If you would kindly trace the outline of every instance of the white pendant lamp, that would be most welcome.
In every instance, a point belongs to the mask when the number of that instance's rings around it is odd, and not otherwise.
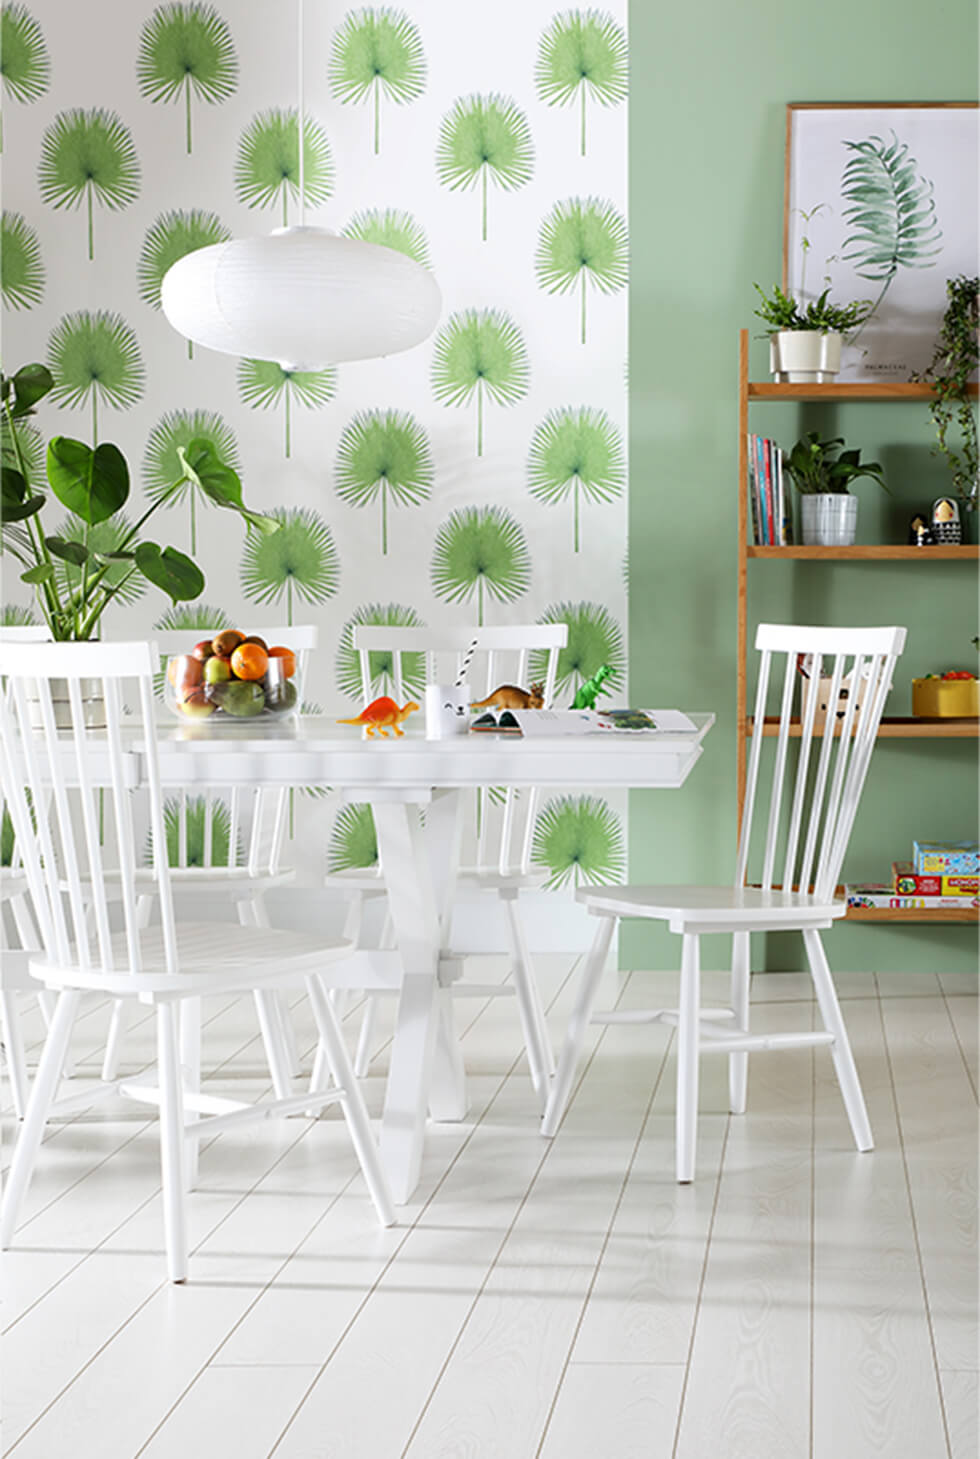
[[[441,313],[441,293],[431,272],[401,252],[304,225],[303,0],[299,0],[299,226],[278,229],[268,236],[234,240],[196,250],[174,263],[162,281],[161,302],[166,319],[181,335],[204,347],[244,357],[275,360],[291,370],[311,370],[339,362],[383,356],[411,348],[430,335]]]

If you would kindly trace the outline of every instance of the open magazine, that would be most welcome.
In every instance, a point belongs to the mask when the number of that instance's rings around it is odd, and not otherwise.
[[[490,732],[518,734],[528,737],[561,737],[594,734],[646,735],[695,731],[696,725],[688,716],[677,710],[616,709],[597,711],[580,710],[507,709],[498,711],[486,711],[475,718],[470,726],[471,732]]]

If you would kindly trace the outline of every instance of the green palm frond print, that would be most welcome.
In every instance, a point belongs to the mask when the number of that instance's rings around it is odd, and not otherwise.
[[[580,498],[593,503],[608,502],[621,495],[625,484],[625,466],[621,435],[605,412],[590,406],[552,410],[536,430],[530,448],[528,463],[528,482],[530,493],[543,502],[558,504],[572,495],[574,503],[574,552],[580,551]]]
[[[558,202],[541,226],[535,260],[535,267],[539,285],[549,293],[565,294],[578,287],[580,294],[580,334],[582,343],[586,343],[586,300],[589,287],[605,295],[622,291],[628,280],[628,236],[625,220],[609,202],[590,197],[569,199]]]
[[[566,623],[568,628],[568,643],[559,653],[556,680],[556,692],[574,692],[605,663],[612,672],[604,684],[611,691],[624,685],[625,658],[622,630],[607,608],[597,602],[565,602],[550,605],[538,621],[543,624]],[[529,674],[532,679],[544,679],[547,667],[547,651],[533,650],[529,657]]]
[[[853,154],[843,170],[841,194],[847,203],[842,216],[854,231],[843,241],[841,258],[852,264],[858,276],[882,284],[871,313],[876,310],[900,267],[919,268],[934,267],[942,234],[936,215],[932,183],[917,174],[917,162],[893,131],[890,143],[875,135],[858,142],[845,141],[843,145]]]
[[[201,631],[211,629],[219,630],[235,627],[231,617],[225,610],[197,600],[192,603],[174,605],[163,613],[153,626],[156,630],[167,631]]]
[[[284,453],[287,458],[291,455],[291,408],[294,399],[306,408],[315,409],[329,402],[335,396],[337,385],[337,373],[335,368],[328,366],[315,371],[295,370],[274,361],[243,359],[238,367],[238,387],[242,400],[254,409],[270,409],[282,402],[284,410]]]
[[[29,309],[41,301],[43,296],[45,277],[37,235],[20,213],[3,210],[0,226],[0,292],[5,307],[14,310]]]
[[[237,89],[238,63],[229,28],[212,6],[198,3],[173,3],[159,6],[142,28],[136,71],[141,94],[152,103],[178,102],[183,92],[185,103],[186,152],[192,153],[191,97],[214,105],[225,100]]]
[[[586,154],[586,104],[589,99],[605,106],[614,106],[626,97],[628,86],[628,52],[625,33],[608,13],[591,9],[564,11],[553,18],[540,39],[535,75],[538,96],[549,105],[568,106],[578,97],[580,102],[580,152]]]
[[[480,188],[482,213],[482,240],[487,240],[487,197],[489,180],[502,190],[510,191],[524,186],[532,175],[534,155],[530,129],[525,115],[511,98],[495,94],[460,97],[442,122],[436,154],[436,168],[441,183],[452,191]]]
[[[532,862],[548,870],[548,889],[558,889],[572,883],[575,887],[621,881],[625,873],[625,844],[621,822],[605,801],[593,796],[563,796],[548,801],[536,820],[532,845]]]
[[[241,581],[244,594],[251,601],[258,603],[278,603],[285,597],[287,608],[287,624],[293,625],[293,596],[306,603],[323,603],[336,594],[340,581],[339,557],[330,530],[316,512],[303,508],[274,508],[269,514],[281,524],[279,530],[267,536],[252,532],[246,542],[242,560]]]
[[[87,210],[89,259],[94,258],[94,202],[112,211],[128,207],[139,195],[140,169],[131,134],[117,114],[101,109],[85,110],[76,108],[59,114],[43,135],[38,173],[40,194],[43,201],[56,208],[76,208],[85,200]]]
[[[374,154],[380,152],[380,98],[399,104],[410,103],[423,93],[426,77],[426,62],[419,29],[403,11],[387,8],[366,7],[349,13],[334,36],[328,72],[332,93],[343,103],[373,102]]]
[[[9,867],[13,864],[15,841],[15,834],[12,820],[5,806],[0,815],[0,866]]]
[[[382,555],[388,554],[388,506],[416,506],[430,496],[433,479],[432,455],[427,434],[412,415],[394,410],[372,410],[358,413],[342,433],[338,449],[335,473],[335,488],[338,496],[350,506],[364,507],[380,499]]]
[[[100,402],[118,410],[128,409],[142,397],[145,380],[145,371],[135,333],[120,315],[106,311],[79,311],[62,318],[51,334],[48,347],[48,363],[55,382],[52,396],[61,405],[76,408],[91,400],[93,445],[98,442],[98,406]]]
[[[336,682],[342,695],[361,703],[363,696],[360,653],[353,645],[353,629],[359,626],[424,627],[424,622],[413,608],[394,603],[372,604],[360,606],[342,628],[336,662]],[[369,688],[372,694],[395,694],[396,687],[394,654],[389,650],[372,651],[368,655]],[[426,680],[425,653],[412,651],[401,654],[402,689],[405,694],[420,700]]]
[[[88,528],[82,519],[70,514],[61,522],[56,535],[70,541],[84,542],[94,554],[106,554],[119,551],[132,532],[132,524],[125,513],[119,512],[102,522]],[[113,603],[124,606],[137,602],[146,590],[147,582],[141,573],[134,573],[131,561],[122,560],[109,562],[103,582],[114,590]],[[72,593],[82,585],[83,566],[60,559],[56,565],[56,575],[62,588]],[[94,567],[90,564],[87,571],[90,577]],[[134,545],[131,538],[128,546]]]
[[[0,606],[0,627],[18,627],[37,626],[39,621],[33,609],[19,605],[6,603]]]
[[[198,209],[184,210],[169,210],[156,219],[145,235],[138,262],[138,282],[141,299],[154,310],[160,310],[162,282],[170,267],[183,257],[202,248],[224,242],[231,238],[231,230],[224,225],[215,213]],[[188,340],[188,356],[193,357],[193,344]]]
[[[12,429],[5,416],[0,419],[0,464],[22,471],[28,480],[38,482],[45,477],[46,444],[39,430],[21,420],[16,422]]]
[[[478,607],[478,625],[483,626],[486,595],[498,603],[513,602],[528,590],[531,580],[531,560],[522,527],[511,514],[499,506],[464,508],[453,512],[437,533],[431,573],[433,589],[437,597],[449,603],[470,602],[476,596]]]
[[[207,798],[201,796],[187,799],[183,806],[178,797],[168,798],[164,804],[164,820],[168,861],[171,866],[204,867],[225,867],[241,862],[244,851],[240,842],[233,858],[231,854],[231,819],[229,807],[221,800],[212,797],[209,809]],[[144,855],[145,863],[150,864],[153,855],[152,837],[148,836]]]
[[[242,135],[235,167],[235,184],[239,200],[252,208],[267,208],[281,202],[283,227],[288,225],[288,204],[299,199],[299,123],[297,111],[272,109],[254,117]],[[307,117],[304,122],[304,203],[313,206],[321,204],[331,196],[335,182],[334,166],[327,137],[318,123]]]
[[[477,399],[477,456],[483,455],[484,402],[487,397],[495,404],[509,406],[525,396],[529,388],[530,372],[526,347],[521,332],[510,316],[497,309],[469,309],[452,315],[437,337],[433,355],[432,382],[435,398],[445,406],[464,406]]]
[[[328,873],[335,874],[353,870],[369,868],[378,865],[378,843],[372,808],[369,804],[351,803],[342,807],[332,829],[327,856]]]
[[[402,253],[424,267],[432,269],[428,240],[425,231],[412,214],[397,208],[363,210],[354,214],[349,222],[341,231],[343,236],[390,248]]]
[[[240,464],[236,437],[221,415],[204,410],[178,410],[166,413],[153,428],[148,439],[142,465],[143,478],[148,495],[154,502],[166,497],[168,506],[175,505],[186,498],[189,500],[191,549],[192,555],[197,549],[196,510],[198,501],[204,506],[210,505],[210,499],[185,477],[175,489],[173,483],[181,480],[183,469],[178,452],[197,439],[210,443],[219,459],[237,471]]]
[[[0,14],[0,76],[5,94],[22,103],[31,103],[44,94],[50,84],[50,62],[41,26],[26,7],[15,2],[5,3]]]

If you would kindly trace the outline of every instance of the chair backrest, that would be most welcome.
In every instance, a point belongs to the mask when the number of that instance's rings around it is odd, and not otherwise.
[[[544,707],[551,707],[554,698],[560,652],[569,639],[566,623],[483,627],[463,626],[443,628],[354,625],[351,643],[359,655],[363,705],[383,693],[390,693],[400,704],[413,697],[420,703],[425,683],[454,682],[462,671],[472,688],[472,700],[484,698],[505,682],[527,689],[532,677],[542,683]],[[489,788],[479,793],[475,838],[475,862],[479,868],[495,867],[503,874],[528,871],[538,794],[535,788],[495,792]]]
[[[750,848],[757,807],[763,743],[766,736],[776,739],[761,868],[751,870],[751,881],[769,890],[775,884],[812,890],[820,900],[830,899],[837,885],[898,656],[903,650],[907,631],[902,627],[834,628],[760,624],[755,645],[761,654],[735,882],[740,886],[749,882]],[[784,660],[778,718],[765,720],[773,666]],[[818,755],[813,753],[815,740],[823,739]],[[790,754],[791,742],[797,746],[796,756]]]
[[[135,756],[126,748],[134,730],[142,743],[150,833],[167,972],[177,973],[177,950],[157,752],[153,682],[156,660],[150,643],[0,643],[0,675],[5,679],[5,693],[0,696],[0,782],[11,816],[37,924],[47,955],[60,966],[136,972],[142,967],[140,922],[135,879],[137,842],[134,821]],[[114,954],[108,889],[111,884],[113,905],[121,904],[124,956]],[[91,729],[93,682],[104,705],[105,729]],[[122,733],[123,693],[129,706],[126,736]],[[52,694],[55,679],[68,687]]]
[[[0,642],[29,643],[50,641],[51,637],[50,631],[46,625],[30,624],[32,625],[0,626]]]

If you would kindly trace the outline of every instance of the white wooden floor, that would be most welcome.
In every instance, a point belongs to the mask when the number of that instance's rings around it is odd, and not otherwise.
[[[469,1120],[432,1131],[419,1192],[395,1229],[379,1230],[336,1117],[220,1135],[206,1152],[192,1210],[191,1282],[178,1289],[163,1281],[155,1128],[132,1109],[84,1114],[51,1130],[16,1247],[5,1259],[2,1452],[31,1459],[639,1459],[977,1459],[977,980],[923,975],[838,978],[878,1142],[875,1154],[856,1156],[824,1052],[754,1056],[747,1117],[726,1116],[724,1062],[705,1061],[698,1182],[681,1189],[672,1180],[672,1055],[666,1028],[595,1027],[588,1065],[558,1138],[541,1141],[520,1057],[513,1000],[458,1004],[473,1098]],[[247,1003],[211,1010],[209,1050],[225,1063],[218,1076],[257,1091],[262,1068]],[[757,1029],[812,1017],[807,981],[788,974],[754,979]],[[663,974],[610,974],[607,1004],[663,1003],[669,982]],[[575,980],[569,959],[551,957],[545,970],[554,1031],[560,1033]],[[81,1076],[95,1069],[107,1018],[95,1005],[76,1044]],[[151,1055],[149,1024],[127,1046],[134,1067]],[[384,1050],[367,1085],[372,1111],[381,1108]]]

